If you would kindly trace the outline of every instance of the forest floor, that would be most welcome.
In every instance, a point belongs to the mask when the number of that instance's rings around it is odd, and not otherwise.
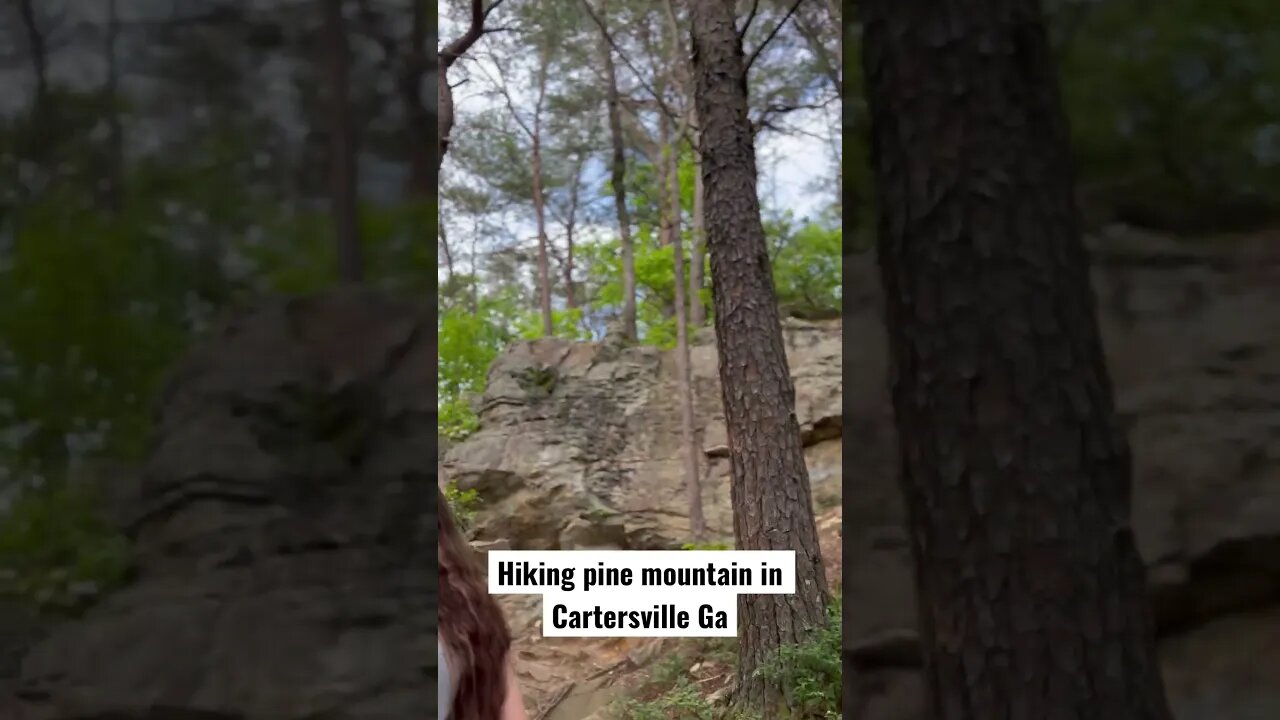
[[[612,720],[619,717],[618,706],[631,698],[640,701],[651,700],[680,679],[713,703],[727,694],[734,677],[736,660],[733,639],[705,638],[543,638],[541,596],[531,595],[504,595],[500,600],[513,631],[515,665],[531,720]],[[841,578],[841,507],[822,510],[817,516],[820,543],[828,582],[834,592],[839,590]]]

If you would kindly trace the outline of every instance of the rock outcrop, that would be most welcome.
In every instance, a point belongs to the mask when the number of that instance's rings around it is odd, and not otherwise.
[[[16,717],[25,720],[174,720],[184,718],[232,720],[396,720],[429,716],[435,702],[434,605],[434,503],[434,330],[427,315],[363,292],[344,291],[309,300],[278,301],[234,318],[192,352],[175,374],[160,405],[155,443],[132,504],[132,529],[138,553],[136,578],[77,621],[58,628],[26,655],[16,690]]]
[[[673,355],[650,347],[618,347],[605,343],[574,343],[555,338],[517,344],[490,369],[488,388],[480,402],[481,430],[445,454],[444,474],[464,488],[477,489],[486,509],[478,518],[477,537],[505,537],[515,549],[678,548],[689,536]],[[830,506],[839,502],[842,375],[840,321],[813,323],[789,320],[784,324],[791,367],[797,379],[797,414],[805,435],[816,501]],[[728,500],[728,460],[713,333],[708,329],[698,334],[691,349],[691,369],[703,451],[700,465],[706,519],[710,533],[725,537],[732,535],[732,518]]]
[[[1277,717],[1280,712],[1280,498],[1280,261],[1273,236],[1248,247],[1223,241],[1193,245],[1117,231],[1095,244],[1095,282],[1099,314],[1120,410],[1129,423],[1135,461],[1135,524],[1150,573],[1170,696],[1180,720],[1248,720]],[[481,538],[506,538],[516,548],[677,547],[688,535],[673,357],[649,348],[619,348],[546,340],[514,346],[492,369],[489,389],[481,402],[481,430],[445,455],[445,474],[463,486],[477,488],[486,505],[476,524]],[[844,499],[845,647],[853,673],[850,702],[861,720],[923,720],[911,563],[896,479],[896,453],[878,277],[870,257],[846,258],[845,289],[855,307],[841,321],[785,325],[816,501],[821,508]],[[711,531],[730,536],[726,459],[713,338],[704,330],[693,348],[706,513]],[[854,474],[843,477],[842,453]]]

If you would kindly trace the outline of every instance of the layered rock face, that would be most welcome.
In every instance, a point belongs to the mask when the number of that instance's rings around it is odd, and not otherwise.
[[[1121,234],[1094,248],[1094,281],[1101,327],[1120,412],[1127,419],[1134,458],[1134,522],[1142,553],[1148,562],[1169,694],[1179,720],[1253,720],[1280,716],[1280,475],[1280,258],[1266,245],[1186,245]],[[844,619],[846,649],[863,670],[857,679],[859,717],[869,720],[924,719],[923,690],[916,672],[914,593],[903,511],[890,466],[848,480],[844,530],[846,538],[844,589],[852,604]],[[864,453],[883,457],[882,438],[851,433],[844,450],[855,464]],[[870,318],[858,324],[856,344],[872,345],[883,356],[884,330]],[[883,415],[890,403],[883,390],[874,401],[848,410],[867,419]],[[874,289],[874,272],[863,265],[861,278]],[[847,360],[846,374],[869,371]],[[879,296],[869,292],[868,307],[879,306]]]
[[[1124,233],[1107,238],[1094,249],[1099,314],[1120,410],[1128,420],[1135,459],[1135,524],[1151,576],[1169,692],[1179,720],[1249,720],[1280,717],[1280,500],[1280,262],[1266,238],[1249,248],[1221,241],[1197,247]],[[651,349],[545,340],[517,345],[492,368],[489,390],[479,402],[482,430],[445,454],[445,476],[479,491],[485,505],[475,526],[481,540],[505,539],[515,548],[674,548],[689,538],[673,355]],[[911,564],[896,476],[896,455],[879,284],[872,257],[846,258],[846,290],[855,307],[840,323],[787,323],[785,328],[816,504],[827,507],[844,497],[845,646],[856,672],[850,701],[861,720],[923,720]],[[724,538],[731,535],[727,462],[713,338],[705,330],[692,348],[704,500],[709,527]],[[842,452],[853,475],[843,477]]]
[[[358,292],[340,292],[307,301],[280,301],[234,318],[194,351],[178,369],[161,403],[155,445],[130,505],[138,556],[137,577],[78,621],[61,627],[27,653],[17,685],[15,716],[24,720],[76,720],[89,718],[271,720],[309,719],[390,720],[429,716],[435,703],[435,634],[434,537],[434,330],[425,314]]]
[[[598,344],[546,339],[514,345],[490,370],[488,390],[480,400],[481,430],[445,454],[444,473],[461,487],[477,489],[485,507],[476,526],[478,538],[506,538],[514,549],[677,548],[689,539],[688,508],[685,489],[674,356],[651,347],[622,347],[609,339]],[[841,370],[840,323],[803,323],[789,320],[785,327],[791,368],[797,379],[797,414],[805,435],[816,502],[835,505],[840,498]],[[726,537],[733,535],[728,486],[728,459],[713,332],[707,329],[698,334],[690,354],[700,433],[700,465],[705,515],[710,534]]]

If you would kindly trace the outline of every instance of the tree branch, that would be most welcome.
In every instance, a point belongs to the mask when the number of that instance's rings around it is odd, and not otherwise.
[[[803,0],[795,0],[795,1],[782,19],[773,29],[760,45],[751,53],[746,62],[743,70],[744,74],[748,73],[752,65],[762,52],[774,38],[795,12]]]
[[[467,30],[464,34],[448,44],[439,53],[440,62],[442,69],[447,69],[473,45],[484,33],[484,22],[493,11],[502,4],[505,0],[495,0],[485,9],[483,0],[471,0],[471,19]]]
[[[596,13],[592,7],[589,0],[583,0],[583,4],[588,14],[600,30],[609,44],[632,72],[641,85],[655,99],[663,113],[674,121],[678,120],[677,114],[672,111],[658,92],[645,80],[645,76],[639,71],[615,41],[601,18]]]
[[[750,27],[758,10],[759,4],[759,0],[754,0],[750,11],[742,28],[739,30],[738,35],[740,41],[745,38]]]

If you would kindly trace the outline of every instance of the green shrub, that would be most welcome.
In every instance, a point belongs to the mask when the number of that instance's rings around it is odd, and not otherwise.
[[[700,692],[698,687],[686,677],[677,678],[671,689],[651,700],[640,700],[636,698],[628,698],[615,706],[615,716],[629,720],[712,720],[714,716],[714,708]]]
[[[757,674],[790,691],[789,704],[793,718],[809,718],[825,720],[835,720],[841,717],[842,689],[841,637],[842,631],[841,602],[837,596],[829,607],[827,622],[805,643],[782,647],[774,658],[757,669]]]
[[[0,518],[0,596],[13,598],[43,613],[61,615],[75,614],[121,583],[125,577],[132,559],[128,541],[100,514],[96,495],[80,485],[26,490]]]
[[[445,487],[445,494],[449,507],[459,526],[464,532],[470,529],[481,502],[478,492],[474,489],[460,490],[455,483],[449,482]]]
[[[438,411],[438,431],[445,437],[454,442],[465,440],[479,428],[479,419],[464,398],[454,398],[440,404]]]

